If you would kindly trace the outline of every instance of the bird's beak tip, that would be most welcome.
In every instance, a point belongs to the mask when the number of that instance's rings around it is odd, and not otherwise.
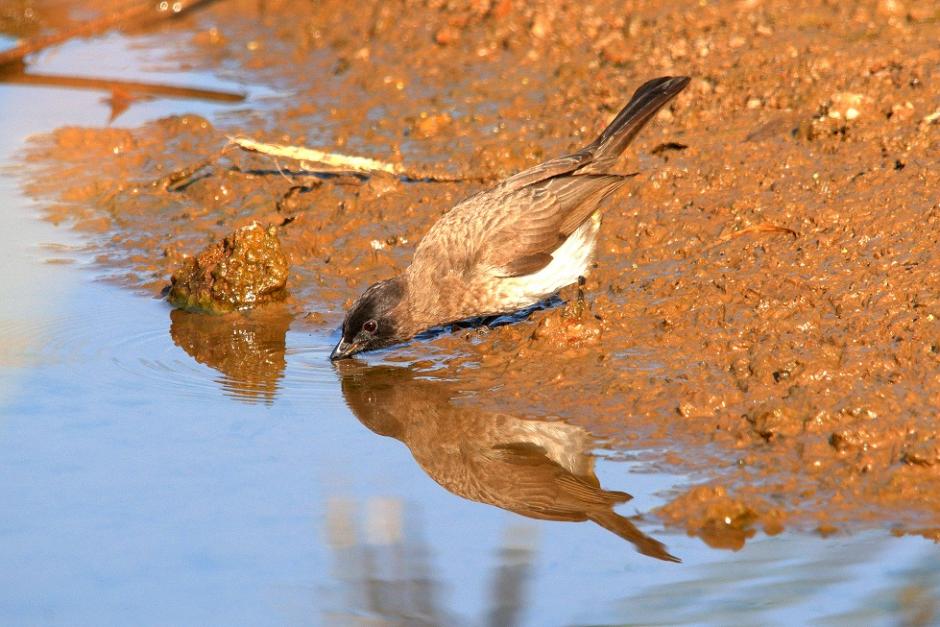
[[[330,361],[335,361],[346,358],[355,353],[357,347],[355,343],[347,342],[341,339],[333,349],[329,356]]]

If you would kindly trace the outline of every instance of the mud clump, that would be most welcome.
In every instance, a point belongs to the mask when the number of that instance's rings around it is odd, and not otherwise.
[[[583,300],[583,295],[573,303],[567,303],[557,314],[553,312],[539,319],[529,339],[529,343],[534,349],[545,348],[555,349],[578,348],[584,346],[593,346],[601,343],[603,330],[600,317],[592,313],[589,306]]]
[[[935,437],[930,437],[926,439],[914,442],[905,449],[902,456],[902,461],[907,464],[928,467],[932,467],[940,464],[940,441]]]
[[[265,229],[256,222],[235,231],[221,241],[213,244],[194,257],[187,259],[181,269],[172,275],[168,298],[172,304],[183,309],[222,313],[248,308],[285,298],[289,267],[274,228]]]
[[[786,407],[778,406],[769,407],[765,406],[757,409],[753,412],[745,416],[754,433],[767,442],[777,441],[781,438],[797,436],[803,429],[801,420],[793,411]]]

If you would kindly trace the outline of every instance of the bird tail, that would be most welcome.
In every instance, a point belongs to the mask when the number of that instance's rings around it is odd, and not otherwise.
[[[681,562],[680,559],[670,554],[665,545],[640,531],[630,520],[617,514],[612,508],[595,512],[591,512],[587,515],[593,522],[632,543],[639,553],[665,561]]]
[[[629,102],[605,129],[595,141],[585,148],[583,152],[593,153],[593,159],[586,165],[579,169],[578,173],[603,173],[612,167],[629,144],[658,111],[688,85],[690,78],[685,76],[675,77],[666,76],[650,80],[639,87]]]

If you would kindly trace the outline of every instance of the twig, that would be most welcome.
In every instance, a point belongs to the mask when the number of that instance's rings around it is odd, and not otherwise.
[[[54,33],[29,39],[12,48],[0,52],[0,67],[21,62],[24,57],[78,37],[91,37],[105,32],[117,27],[145,21],[160,21],[177,17],[186,12],[210,3],[216,0],[174,0],[176,1],[159,3],[149,2],[131,7],[117,13],[93,20],[87,21]]]
[[[302,167],[309,170],[305,164],[311,162],[362,173],[381,172],[402,176],[406,174],[400,165],[367,158],[326,152],[298,146],[262,143],[248,138],[240,137],[229,137],[230,142],[240,148],[247,151],[264,154],[274,157],[282,157],[301,162]]]
[[[263,143],[244,137],[229,137],[229,143],[220,151],[196,163],[172,172],[154,182],[155,186],[161,187],[168,191],[177,191],[190,183],[198,172],[213,165],[224,155],[234,149],[273,157],[275,164],[275,172],[283,176],[302,174],[352,174],[361,179],[377,173],[391,174],[410,181],[425,182],[463,182],[470,181],[485,182],[489,178],[477,176],[451,176],[428,172],[420,172],[409,169],[401,165],[369,158],[324,151],[299,146]],[[286,172],[276,160],[280,158],[287,159],[297,162],[303,172]],[[233,171],[242,171],[236,165]]]
[[[189,166],[177,170],[163,177],[154,183],[155,186],[161,187],[167,191],[172,192],[177,191],[192,181],[195,174],[203,169],[215,164],[223,155],[231,149],[231,145],[227,145],[207,158]]]
[[[323,151],[299,146],[263,143],[244,137],[229,137],[230,144],[248,152],[289,159],[297,161],[303,169],[313,172],[330,172],[339,171],[365,174],[386,173],[416,181],[453,182],[483,179],[480,177],[458,177],[438,174],[431,172],[419,172],[408,169],[401,165],[369,158]]]

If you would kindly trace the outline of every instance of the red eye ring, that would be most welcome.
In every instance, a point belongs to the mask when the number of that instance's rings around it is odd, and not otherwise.
[[[377,324],[375,320],[369,320],[364,323],[362,329],[368,333],[373,334],[377,331]]]

